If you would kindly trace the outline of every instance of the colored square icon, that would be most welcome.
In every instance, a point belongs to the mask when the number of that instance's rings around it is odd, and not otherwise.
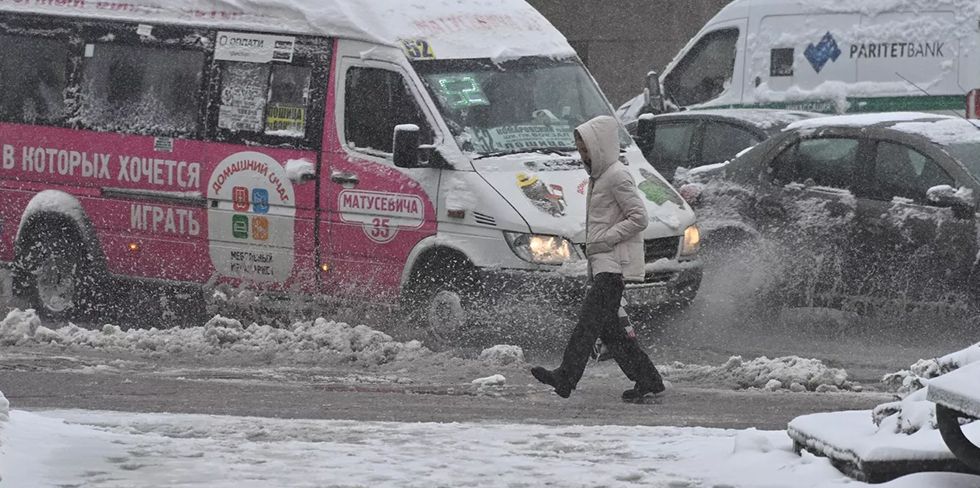
[[[252,218],[252,236],[254,240],[263,241],[267,241],[269,238],[269,222],[267,218],[257,216]]]
[[[249,220],[247,216],[243,215],[234,215],[232,219],[232,233],[234,238],[239,239],[249,239]]]
[[[269,196],[269,192],[265,189],[257,188],[252,190],[252,206],[253,212],[261,214],[266,214],[270,211]]]
[[[244,212],[249,210],[250,203],[249,200],[249,191],[247,187],[233,187],[232,201],[233,199],[233,209],[236,211]]]

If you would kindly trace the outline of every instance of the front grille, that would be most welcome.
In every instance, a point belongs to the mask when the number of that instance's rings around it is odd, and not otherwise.
[[[675,259],[678,255],[680,243],[680,237],[676,236],[673,237],[661,238],[644,241],[645,259],[646,263],[651,263],[661,259]]]

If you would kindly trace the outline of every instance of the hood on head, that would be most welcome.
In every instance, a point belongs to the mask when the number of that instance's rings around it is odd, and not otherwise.
[[[591,161],[590,177],[598,178],[619,159],[620,142],[619,137],[619,123],[611,116],[598,116],[578,126],[575,130],[580,136],[588,149]]]

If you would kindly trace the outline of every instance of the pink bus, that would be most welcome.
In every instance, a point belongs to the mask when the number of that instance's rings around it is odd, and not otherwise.
[[[564,38],[538,12],[520,0],[432,1],[423,9],[408,1],[305,0],[253,2],[132,0],[124,3],[83,0],[14,0],[0,2],[0,261],[11,270],[14,292],[50,318],[68,318],[99,308],[121,284],[149,282],[198,286],[225,283],[263,291],[413,304],[430,323],[455,330],[468,307],[480,307],[512,292],[564,297],[584,288],[584,196],[588,178],[573,149],[572,130],[578,123],[613,110]],[[644,159],[624,130],[622,152],[649,203],[651,222],[647,235],[648,280],[630,285],[627,297],[638,305],[691,300],[699,287],[698,234],[692,210]]]

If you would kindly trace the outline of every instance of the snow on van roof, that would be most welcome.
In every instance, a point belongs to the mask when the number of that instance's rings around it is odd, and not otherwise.
[[[975,0],[733,0],[723,11],[728,8],[742,8],[749,7],[754,9],[761,7],[795,7],[804,12],[818,12],[833,13],[837,12],[858,13],[873,15],[889,12],[902,11],[915,12],[934,11],[949,8],[966,16],[968,12],[973,11],[980,12],[980,7]]]
[[[940,144],[952,144],[968,142],[980,142],[980,126],[977,121],[948,116],[925,113],[911,112],[888,112],[878,113],[832,116],[803,120],[789,125],[785,130],[812,130],[831,127],[864,127],[877,126],[921,136]]]
[[[38,13],[95,18],[108,18],[141,22],[188,24],[221,29],[236,29],[324,36],[361,40],[402,48],[404,42],[427,41],[434,59],[488,58],[498,61],[526,56],[572,57],[575,53],[561,33],[536,10],[523,0],[201,0],[130,0],[126,2],[100,2],[80,0],[64,0],[55,2],[0,2],[0,11]]]

